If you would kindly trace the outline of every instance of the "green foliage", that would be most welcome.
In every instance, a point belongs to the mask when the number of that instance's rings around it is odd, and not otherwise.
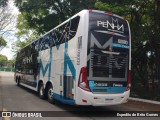
[[[8,60],[8,58],[4,55],[0,55],[0,67],[3,68],[1,67],[8,68],[13,68],[14,66],[15,60],[11,59],[13,60]]]
[[[27,40],[28,42],[29,38],[31,42],[32,41],[38,36],[38,34],[35,29],[31,29],[26,19],[26,15],[24,14],[19,14],[18,16],[17,23],[16,28],[17,26],[18,32],[16,34],[19,39],[22,38]]]
[[[23,41],[18,40],[12,45],[12,49],[15,54],[16,57],[16,53],[17,53],[23,48],[32,42],[34,40],[27,39]]]
[[[17,23],[16,28],[20,31],[17,32],[17,36],[21,36],[27,34],[25,35],[29,35],[29,30],[30,28],[26,20],[25,19],[25,15],[21,14],[19,14],[17,19]]]
[[[126,15],[130,12],[131,8],[130,5],[126,4],[122,3],[124,4],[107,3],[99,2],[96,2],[95,5],[96,8],[100,10],[111,12],[112,12],[116,14],[125,16]]]
[[[18,7],[21,13],[22,14],[19,14],[17,21],[17,26],[18,31],[16,34],[18,39],[19,39],[12,47],[15,54],[21,49],[25,46],[30,42],[31,42],[46,32],[47,32],[52,29],[56,26],[70,17],[81,10],[86,8],[86,9],[91,7],[92,9],[94,6],[94,4],[96,0],[83,0],[83,1],[67,0],[61,1],[59,0],[15,0],[15,3],[17,7]],[[20,41],[20,39],[23,39],[23,41]]]
[[[27,22],[29,27],[32,29],[36,30],[37,33],[42,34],[45,32],[50,30],[76,13],[83,9],[93,8],[96,0],[79,0],[81,1],[73,0],[35,0],[24,0],[26,1],[20,0],[15,0],[16,5],[19,9],[22,14],[25,15],[25,19]]]
[[[156,91],[160,91],[160,53],[160,33],[160,4],[160,0],[125,0],[127,1],[119,0],[100,0],[103,2],[97,2],[95,5],[96,8],[102,10],[106,11],[110,11],[117,14],[122,16],[127,19],[130,23],[132,36],[132,92],[132,96],[150,99],[159,100],[160,100],[160,99],[157,95]]]
[[[0,52],[7,44],[7,43],[4,38],[0,36]]]
[[[8,58],[4,55],[0,55],[0,61],[8,61]]]
[[[10,68],[14,68],[15,60],[13,58],[12,60],[8,60],[7,63],[7,67]]]
[[[0,67],[1,67],[5,66],[8,61],[8,58],[6,56],[2,55],[0,55]]]
[[[1,38],[0,36],[0,48],[2,46],[6,46],[7,44],[7,43],[2,36]]]
[[[26,14],[19,14],[18,16],[17,23],[16,28],[17,26],[18,32],[17,31],[16,35],[18,39],[12,46],[12,52],[13,52],[15,53],[14,58],[15,58],[18,51],[33,41],[37,39],[36,38],[40,37],[39,36],[35,29],[31,29],[26,19],[25,20]],[[21,39],[24,41],[19,40]]]

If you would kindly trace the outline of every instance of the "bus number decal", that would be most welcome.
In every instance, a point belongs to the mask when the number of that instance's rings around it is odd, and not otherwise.
[[[82,48],[82,36],[80,36],[79,38],[78,36],[78,41],[77,50],[78,48],[77,53],[77,65],[80,65],[80,51],[81,53],[80,49]]]

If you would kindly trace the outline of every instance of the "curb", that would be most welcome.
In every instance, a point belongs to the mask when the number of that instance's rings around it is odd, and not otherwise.
[[[137,101],[142,102],[154,104],[160,105],[160,102],[159,101],[155,101],[143,99],[137,98],[129,97],[129,100]]]

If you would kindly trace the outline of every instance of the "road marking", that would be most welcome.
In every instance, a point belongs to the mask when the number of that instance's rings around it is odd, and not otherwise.
[[[10,120],[10,117],[4,117],[4,120]],[[7,112],[7,109],[5,108],[3,108],[3,112]]]

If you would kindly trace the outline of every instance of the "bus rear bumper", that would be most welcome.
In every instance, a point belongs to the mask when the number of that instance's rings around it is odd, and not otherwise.
[[[91,92],[85,91],[79,88],[79,93],[76,100],[76,104],[79,105],[86,105],[99,106],[103,106],[116,105],[120,104],[125,103],[127,102],[130,94],[130,90],[128,91],[123,92],[125,93],[108,94],[95,94]]]

